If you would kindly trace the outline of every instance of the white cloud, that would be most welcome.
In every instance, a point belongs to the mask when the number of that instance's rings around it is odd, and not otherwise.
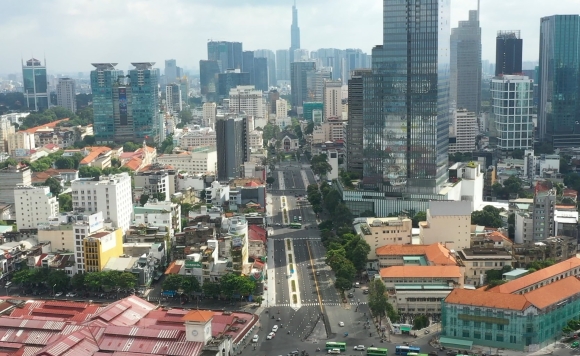
[[[200,59],[207,58],[206,45],[208,39],[244,42],[244,49],[268,48],[273,50],[290,47],[291,0],[106,0],[26,0],[26,6],[15,0],[1,0],[0,7],[3,54],[0,58],[0,73],[19,72],[20,57],[28,58],[32,54],[38,57],[46,56],[50,72],[87,71],[91,69],[90,63],[103,61],[120,62],[119,69],[126,69],[131,61],[154,61],[163,66],[163,59],[176,58],[180,66],[196,68]],[[322,48],[360,48],[367,53],[382,40],[382,0],[298,0],[302,47],[311,50]],[[524,41],[524,60],[537,60],[540,18],[547,15],[578,13],[578,0],[561,0],[550,2],[542,0],[481,0],[481,21],[483,37],[483,59],[495,60],[495,35],[498,30],[520,30]],[[458,21],[467,19],[469,10],[477,8],[477,0],[452,0],[452,26],[456,26]]]

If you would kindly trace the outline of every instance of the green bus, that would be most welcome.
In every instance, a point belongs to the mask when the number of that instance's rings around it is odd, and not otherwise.
[[[388,351],[389,350],[385,348],[369,347],[367,350],[366,355],[369,356],[386,356]]]
[[[342,351],[346,351],[346,343],[342,342],[326,342],[326,350],[335,349],[339,349]]]
[[[290,223],[289,226],[289,228],[294,229],[300,229],[302,228],[302,224],[298,223]]]

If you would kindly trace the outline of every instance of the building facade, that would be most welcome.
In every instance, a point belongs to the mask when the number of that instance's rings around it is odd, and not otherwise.
[[[217,61],[221,73],[222,73],[229,69],[242,69],[242,65],[243,61],[242,56],[243,51],[241,42],[214,41],[210,40],[207,44],[208,60],[213,61]]]
[[[450,136],[455,137],[455,142],[449,144],[449,153],[464,152],[471,152],[476,149],[475,142],[476,144],[477,126],[477,117],[474,112],[470,112],[465,109],[454,110],[453,125],[453,132]]]
[[[307,80],[309,72],[314,72],[316,69],[316,62],[310,61],[303,61],[299,62],[292,62],[290,67],[291,87],[291,94],[292,100],[291,104],[293,109],[303,106],[303,103],[309,101],[308,81]]]
[[[357,234],[367,242],[371,248],[371,250],[368,256],[368,260],[372,261],[378,259],[375,250],[381,246],[390,245],[406,245],[412,243],[412,223],[411,219],[404,217],[388,217],[386,218],[366,218],[366,221],[362,221],[355,223],[354,227]]]
[[[323,119],[326,120],[331,117],[342,118],[342,81],[328,80],[324,82],[323,93],[324,116]]]
[[[236,88],[232,88],[229,93],[229,104],[230,112],[237,113],[244,113],[255,118],[267,118],[268,116],[266,103],[262,95],[262,91],[257,89],[252,85],[250,86],[237,86]]]
[[[523,41],[520,36],[520,30],[516,31],[498,31],[496,39],[496,61],[495,76],[506,75],[517,75],[522,73],[522,61]]]
[[[176,83],[171,83],[166,86],[166,111],[171,114],[178,113],[182,110],[182,98],[181,94],[180,85]]]
[[[123,71],[114,69],[117,63],[93,63],[95,70],[91,71],[90,77],[93,100],[94,124],[93,123],[95,138],[97,143],[107,143],[114,142],[115,132],[115,117],[113,101],[113,88],[119,78],[123,76]]]
[[[290,81],[290,57],[289,50],[283,49],[276,51],[276,75],[277,81]]]
[[[363,114],[363,76],[371,74],[370,69],[353,71],[351,78],[348,82],[348,115],[347,136],[346,140],[347,144],[347,171],[357,173],[361,178],[363,175]]]
[[[22,64],[24,95],[27,107],[31,110],[36,111],[42,111],[49,108],[48,83],[46,68],[46,66],[41,64],[40,60],[32,58]]]
[[[76,86],[75,81],[71,78],[59,78],[59,80],[56,88],[57,96],[57,106],[65,108],[74,113],[76,113]]]
[[[19,229],[36,229],[39,224],[47,224],[49,217],[57,215],[59,210],[59,205],[57,197],[53,196],[49,187],[39,187],[20,185],[14,188],[14,194],[16,217],[17,225]]]
[[[164,154],[157,157],[157,162],[164,165],[169,165],[173,167],[178,171],[183,171],[194,174],[200,174],[215,173],[217,164],[217,151],[215,146],[200,146],[185,152],[170,154]]]
[[[233,178],[241,177],[243,172],[242,164],[248,160],[248,131],[247,118],[237,117],[218,117],[216,121],[217,168],[217,179],[221,181],[228,181]]]
[[[123,238],[124,232],[119,228],[116,229],[109,231],[102,231],[94,233],[84,238],[83,242],[84,252],[84,260],[85,272],[101,272],[111,257],[118,257],[123,255]]]

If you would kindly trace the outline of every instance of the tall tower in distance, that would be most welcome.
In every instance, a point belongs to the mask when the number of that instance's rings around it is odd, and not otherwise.
[[[57,93],[57,106],[63,107],[74,113],[76,112],[76,87],[74,79],[65,77],[59,79],[56,89]]]
[[[40,60],[32,58],[22,64],[24,94],[28,108],[34,111],[41,111],[49,108],[48,91],[48,87],[46,66],[41,64]]]
[[[520,36],[520,30],[515,31],[498,31],[496,39],[496,63],[495,76],[505,75],[522,74],[522,59],[523,41]]]
[[[298,26],[298,17],[296,5],[295,0],[292,9],[292,14],[291,35],[290,58],[290,63],[294,62],[294,51],[301,48],[300,41],[300,29]]]

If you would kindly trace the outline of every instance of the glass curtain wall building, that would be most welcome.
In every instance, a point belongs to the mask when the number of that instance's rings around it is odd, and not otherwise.
[[[123,76],[123,71],[115,69],[116,63],[93,63],[95,70],[91,71],[90,75],[91,89],[93,97],[94,124],[94,131],[96,142],[99,144],[113,143],[115,135],[115,120],[113,100],[113,89],[117,84],[118,79]]]
[[[41,111],[49,108],[48,87],[46,67],[42,65],[39,60],[33,58],[27,61],[22,67],[23,75],[24,94],[28,108],[34,111]]]
[[[158,79],[152,67],[155,63],[153,62],[136,62],[131,64],[136,68],[129,70],[130,83],[132,98],[132,111],[134,123],[133,128],[134,138],[139,141],[146,141],[156,143],[160,143],[161,132],[163,125],[159,107],[159,94]]]
[[[580,146],[580,140],[580,15],[556,15],[542,18],[540,32],[539,85],[539,98],[538,121],[540,140],[551,141],[554,147]]]
[[[364,159],[363,170],[365,186],[389,192],[412,192],[420,194],[437,193],[447,177],[449,121],[450,19],[450,0],[384,0],[383,45],[374,48],[372,54],[372,74],[363,77],[363,151]]]

